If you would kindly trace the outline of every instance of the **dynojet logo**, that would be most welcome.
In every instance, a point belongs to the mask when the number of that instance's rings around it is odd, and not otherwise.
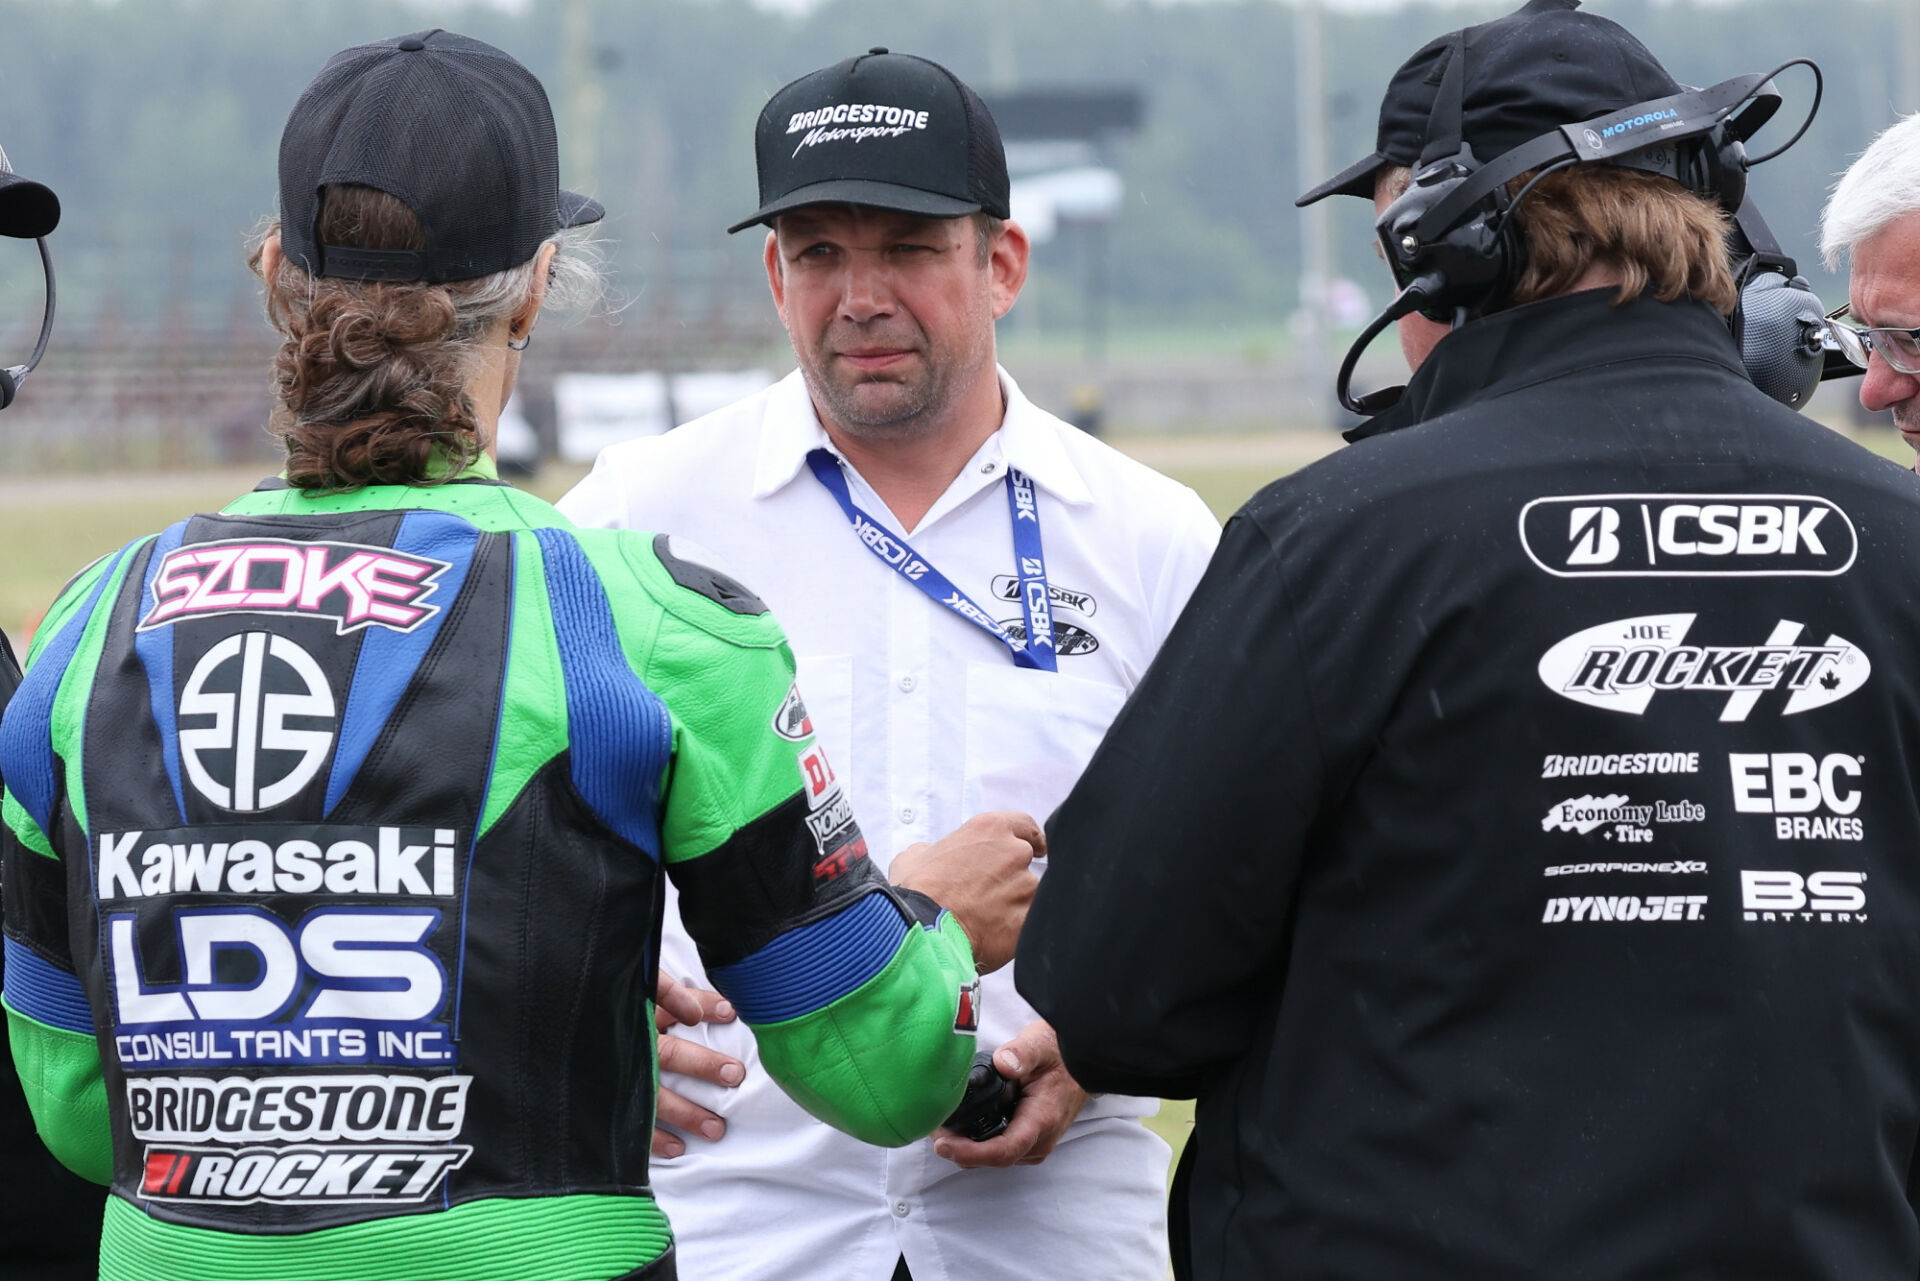
[[[1559,577],[1675,577],[1836,576],[1848,572],[1858,553],[1855,525],[1840,506],[1818,496],[1779,494],[1596,494],[1538,498],[1524,505],[1518,528],[1525,553],[1541,570]]]
[[[1720,721],[1744,722],[1766,692],[1788,691],[1782,715],[1792,715],[1837,702],[1867,683],[1872,665],[1863,651],[1841,636],[1830,633],[1823,643],[1807,643],[1804,624],[1780,619],[1762,644],[1687,643],[1697,615],[1681,613],[1619,619],[1588,628],[1557,641],[1538,661],[1538,675],[1546,686],[1563,697],[1592,706],[1632,715],[1642,715],[1657,694],[1669,691],[1725,695]]]

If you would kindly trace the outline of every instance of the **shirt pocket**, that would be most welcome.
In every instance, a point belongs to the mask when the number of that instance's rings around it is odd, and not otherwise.
[[[1066,796],[1124,702],[1128,691],[1105,682],[1023,668],[1004,661],[968,664],[962,818],[988,810],[1021,810],[1043,824]]]
[[[854,814],[859,815],[854,777],[853,657],[846,655],[813,656],[796,654],[796,681],[811,720],[817,740],[825,752],[837,779],[855,805]]]

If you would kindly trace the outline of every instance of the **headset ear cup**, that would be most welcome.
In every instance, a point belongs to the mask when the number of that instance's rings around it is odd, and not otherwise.
[[[14,400],[17,389],[17,384],[10,370],[0,368],[0,410],[7,408]]]
[[[1716,201],[1729,213],[1736,212],[1744,201],[1748,177],[1748,169],[1744,144],[1727,136],[1723,127],[1702,141],[1699,149],[1704,172],[1705,188],[1693,187],[1699,194]]]

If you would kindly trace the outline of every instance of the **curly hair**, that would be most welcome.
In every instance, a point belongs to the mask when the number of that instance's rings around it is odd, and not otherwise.
[[[299,264],[282,257],[270,279],[263,268],[263,245],[279,228],[276,220],[265,225],[252,242],[248,266],[263,279],[267,318],[284,339],[270,369],[274,404],[268,428],[285,444],[287,480],[303,490],[346,491],[369,485],[438,483],[458,476],[487,447],[467,388],[485,361],[484,338],[502,321],[522,309],[532,294],[537,258],[491,276],[443,284],[378,282],[313,276]],[[370,187],[336,183],[323,191],[317,236],[326,243],[370,249],[421,249],[426,241],[419,220],[401,200]],[[598,269],[563,246],[552,261],[549,296],[562,295],[561,304],[598,289]]]

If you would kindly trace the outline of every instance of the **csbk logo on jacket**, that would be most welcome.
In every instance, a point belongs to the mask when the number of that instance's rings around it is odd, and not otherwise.
[[[1675,577],[1836,576],[1848,572],[1857,557],[1859,537],[1851,520],[1837,504],[1818,496],[1785,494],[1629,494],[1564,495],[1537,499],[1522,507],[1518,526],[1524,552],[1537,567],[1558,577]]]
[[[185,618],[240,613],[295,615],[334,620],[337,635],[372,625],[409,633],[437,612],[439,606],[424,604],[449,563],[387,548],[334,542],[294,542],[270,539],[241,539],[198,544],[167,553],[153,579],[153,602],[137,629],[143,631]]]
[[[1656,695],[1671,691],[1726,696],[1718,718],[1723,722],[1745,722],[1763,695],[1779,689],[1789,692],[1780,714],[1793,715],[1843,700],[1867,683],[1872,663],[1856,645],[1837,634],[1829,634],[1823,644],[1803,644],[1804,624],[1780,619],[1763,644],[1715,645],[1685,643],[1698,615],[1687,612],[1620,619],[1587,628],[1555,643],[1538,661],[1538,677],[1553,692],[1576,702],[1629,715],[1643,715]]]

